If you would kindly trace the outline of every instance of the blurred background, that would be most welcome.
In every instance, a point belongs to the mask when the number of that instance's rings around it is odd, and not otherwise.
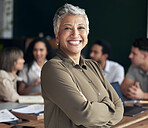
[[[142,37],[147,37],[147,0],[0,0],[0,51],[4,47],[15,46],[19,47],[25,52],[26,48],[31,40],[35,37],[42,37],[44,36],[48,38],[51,45],[53,49],[56,49],[56,43],[54,39],[53,24],[53,17],[56,10],[62,5],[66,3],[70,3],[78,6],[85,9],[89,19],[90,23],[90,28],[89,41],[87,47],[83,50],[83,54],[85,58],[89,58],[89,54],[91,45],[94,41],[98,39],[102,39],[110,42],[112,47],[111,52],[110,59],[118,62],[124,66],[125,70],[127,70],[130,64],[130,60],[128,58],[130,51],[132,42],[137,38]]]

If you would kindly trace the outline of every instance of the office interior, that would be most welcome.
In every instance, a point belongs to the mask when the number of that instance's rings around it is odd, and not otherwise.
[[[11,24],[12,28],[11,29],[11,37],[7,37],[7,35],[3,36],[3,27],[4,21],[1,20],[0,25],[1,23],[0,36],[0,48],[10,46],[16,46],[20,48],[25,52],[26,46],[26,39],[33,38],[39,36],[45,36],[50,38],[54,40],[53,23],[53,17],[55,12],[59,7],[65,3],[70,3],[74,5],[77,5],[85,9],[89,19],[90,25],[90,29],[89,38],[87,46],[84,51],[85,58],[89,58],[89,54],[91,46],[94,41],[98,39],[102,39],[106,40],[111,43],[112,48],[111,53],[109,59],[116,61],[123,65],[126,71],[130,65],[130,61],[128,57],[131,47],[132,42],[137,38],[142,37],[147,37],[147,0],[92,0],[94,1],[88,0],[30,0],[1,0],[1,2],[7,2],[7,4],[12,2],[12,9],[11,13],[12,17]],[[53,41],[52,43],[57,43]],[[0,15],[3,16],[3,14]],[[5,14],[8,15],[10,14]]]
[[[39,36],[41,37],[43,36],[48,38],[51,44],[53,49],[56,49],[56,41],[54,40],[53,23],[53,17],[56,10],[62,5],[66,3],[71,3],[69,4],[77,5],[85,9],[88,16],[90,25],[89,24],[90,30],[87,47],[83,51],[85,58],[89,58],[90,49],[92,44],[98,39],[102,39],[110,42],[112,47],[111,52],[109,59],[116,61],[124,66],[125,72],[126,72],[130,64],[130,59],[128,58],[130,51],[132,42],[137,38],[142,37],[148,37],[147,30],[148,30],[147,23],[147,14],[148,0],[0,0],[0,51],[5,47],[15,46],[21,48],[24,53],[31,39]],[[125,117],[120,123],[113,127],[114,128],[125,127],[129,128],[133,128],[137,127],[144,128],[148,126],[148,110],[146,112],[134,117]],[[30,120],[27,124],[19,124],[22,125],[33,126],[37,128],[43,128],[44,120]],[[4,127],[7,128],[11,126],[1,123],[0,122],[0,127]],[[9,16],[7,23],[5,17]],[[10,15],[11,19],[9,19]]]

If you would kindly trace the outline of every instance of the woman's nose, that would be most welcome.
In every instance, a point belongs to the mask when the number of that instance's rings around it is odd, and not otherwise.
[[[40,51],[39,50],[35,53],[38,55],[40,55]]]
[[[79,32],[75,27],[72,31],[72,36],[77,37],[79,36]]]

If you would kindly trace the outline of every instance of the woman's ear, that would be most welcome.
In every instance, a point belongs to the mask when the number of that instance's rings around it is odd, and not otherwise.
[[[59,40],[58,35],[59,34],[55,33],[55,38],[57,43],[59,43]]]
[[[15,70],[17,64],[16,60],[13,65],[13,70]]]

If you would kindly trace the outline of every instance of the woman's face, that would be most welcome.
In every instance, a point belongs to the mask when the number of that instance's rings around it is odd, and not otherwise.
[[[61,23],[59,27],[59,31],[60,32],[56,33],[55,32],[56,40],[60,45],[60,48],[63,52],[69,56],[74,56],[72,55],[80,54],[82,49],[85,47],[88,41],[88,34],[86,21],[84,17],[83,16],[75,15],[68,15],[64,17],[61,21]]]
[[[23,69],[25,60],[24,59],[23,57],[19,57],[15,63],[14,62],[15,68],[15,70],[18,71]]]
[[[45,62],[47,54],[47,49],[44,43],[40,41],[38,42],[34,45],[33,52],[34,57],[37,62]]]

